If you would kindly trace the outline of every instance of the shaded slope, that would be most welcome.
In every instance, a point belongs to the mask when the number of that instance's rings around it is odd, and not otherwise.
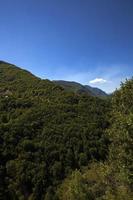
[[[91,91],[94,96],[102,97],[106,97],[109,95],[107,93],[102,90],[98,88],[92,87],[88,85],[83,86],[86,88],[90,91]]]

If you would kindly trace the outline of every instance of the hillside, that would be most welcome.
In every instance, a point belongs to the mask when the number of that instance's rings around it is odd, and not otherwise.
[[[132,156],[133,111],[133,79],[129,80],[122,84],[120,89],[112,94],[112,98],[107,98],[103,99],[93,96],[92,93],[78,92],[68,89],[68,90],[48,80],[42,80],[29,72],[22,69],[11,64],[1,61],[0,64],[0,199],[5,200],[86,200],[131,200],[133,195],[132,190],[133,179],[132,174],[132,165],[133,161]],[[72,83],[74,87],[79,89],[79,83]]]
[[[102,97],[106,97],[109,95],[107,93],[102,90],[98,88],[89,86],[90,85],[86,85],[83,87],[85,87],[92,92],[93,96]]]
[[[86,94],[76,94],[73,92],[66,92],[63,88],[48,80],[41,80],[30,73],[13,65],[4,62],[0,62],[0,146],[0,166],[1,164],[0,172],[1,179],[0,192],[0,199],[46,199],[51,195],[50,199],[55,199],[57,187],[61,184],[62,180],[70,174],[73,170],[82,168],[94,159],[97,160],[105,160],[108,153],[108,144],[109,142],[104,130],[108,125],[108,114],[110,109],[109,102]]]
[[[41,90],[46,92],[45,90],[49,90],[49,87],[61,88],[56,86],[53,83],[48,80],[42,80],[31,73],[16,66],[2,61],[0,61],[0,80],[1,88],[0,86],[1,91],[5,91],[8,89],[12,93],[16,95],[18,94],[20,95],[24,95],[25,93],[32,92],[30,93],[31,97],[32,95],[34,96],[36,92],[36,90],[41,93]]]
[[[60,80],[58,81],[54,81],[54,83],[56,83],[58,85],[62,86],[65,90],[69,92],[71,91],[78,94],[84,94],[82,93],[98,97],[106,97],[109,95],[103,91],[102,90],[98,88],[94,88],[88,85],[83,85],[79,83],[75,82],[67,81]]]

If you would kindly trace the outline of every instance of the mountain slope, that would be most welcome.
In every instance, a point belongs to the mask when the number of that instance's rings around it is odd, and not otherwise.
[[[71,92],[69,91],[79,94],[83,94],[81,93],[92,95],[92,92],[90,91],[85,87],[81,84],[80,83],[67,81],[60,80],[58,81],[53,81],[54,83],[63,87],[66,91]]]
[[[61,86],[67,91],[72,91],[79,94],[83,93],[98,97],[106,97],[109,95],[103,91],[102,90],[98,88],[94,88],[88,85],[83,85],[79,83],[75,82],[67,81],[60,80],[58,81],[59,80],[53,82],[56,83],[56,84]]]
[[[64,89],[59,86],[56,86],[55,84],[48,80],[43,80],[35,76],[31,73],[16,66],[2,61],[0,61],[0,93],[3,94],[9,93],[10,94],[17,96],[25,97],[34,98],[34,99],[39,98],[43,99],[44,95],[45,96],[44,100],[45,99],[50,95],[52,96],[58,94],[58,92],[62,92],[63,90]]]
[[[91,91],[94,96],[102,97],[106,97],[109,95],[107,93],[102,90],[98,88],[92,87],[88,85],[85,85],[84,87]]]
[[[86,94],[76,94],[73,92],[66,92],[63,88],[48,80],[41,80],[30,73],[6,62],[0,62],[0,159],[0,175],[1,179],[0,184],[0,199],[18,200],[21,199],[48,199],[48,196],[52,195],[51,199],[56,199],[56,190],[63,180],[72,170],[79,169],[86,165],[93,160],[105,160],[108,153],[108,139],[104,130],[108,125],[107,116],[109,112],[109,102]]]

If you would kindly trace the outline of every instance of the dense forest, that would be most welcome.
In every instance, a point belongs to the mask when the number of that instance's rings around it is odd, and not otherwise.
[[[43,80],[26,71],[8,63],[1,61],[0,64],[0,199],[3,200],[131,200],[133,195],[132,191],[133,179],[132,175],[133,165],[133,151],[132,147],[133,131],[133,79],[128,80],[120,86],[122,87],[111,96],[104,99],[96,97],[90,94],[81,93],[81,94],[69,91],[57,84],[48,80]]]

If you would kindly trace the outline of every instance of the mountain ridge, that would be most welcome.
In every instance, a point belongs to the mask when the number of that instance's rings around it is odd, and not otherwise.
[[[62,86],[65,90],[70,91],[72,91],[76,93],[85,93],[93,96],[100,97],[107,97],[108,95],[107,93],[100,89],[95,87],[92,87],[88,85],[83,85],[80,83],[73,81],[72,81],[56,80],[52,81],[58,85]]]
[[[30,78],[30,81],[32,78],[32,83],[34,86],[33,81],[34,83],[37,81],[46,81],[46,80],[57,85],[61,87],[66,91],[71,92],[73,92],[77,94],[86,94],[91,96],[100,97],[104,98],[108,96],[108,94],[103,91],[102,90],[98,88],[94,88],[88,85],[83,85],[77,82],[73,81],[55,80],[52,81],[48,79],[42,79],[39,77],[38,77],[27,70],[10,63],[0,60],[0,71],[1,75],[4,74],[4,76],[5,76],[3,80],[10,81],[13,83],[13,81],[20,81],[22,78],[26,85],[27,84],[28,84]],[[27,83],[26,82],[27,80]]]

